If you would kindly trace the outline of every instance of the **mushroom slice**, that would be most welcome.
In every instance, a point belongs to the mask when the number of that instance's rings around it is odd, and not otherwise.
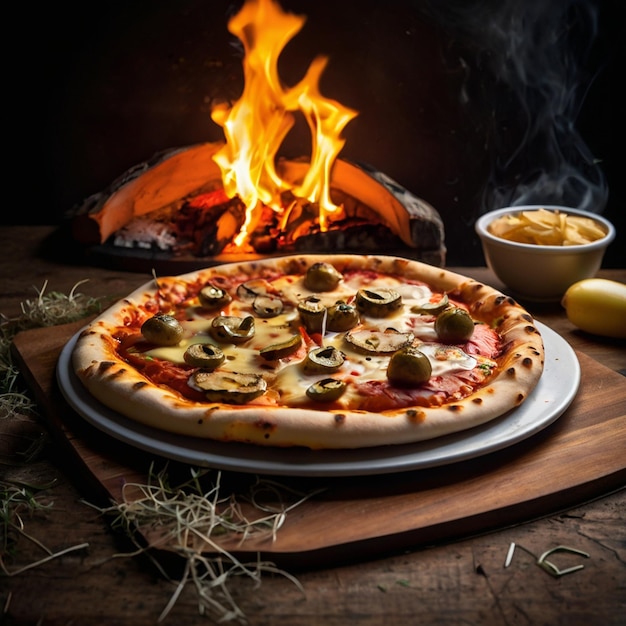
[[[332,346],[323,347],[315,348],[308,352],[307,356],[303,363],[303,369],[305,374],[318,373],[329,373],[337,371],[343,364],[346,356],[339,350]]]
[[[312,384],[306,391],[306,395],[312,400],[319,402],[333,402],[343,395],[347,387],[347,383],[343,381],[331,378],[326,378]]]
[[[300,316],[302,322],[307,331],[313,333],[322,331],[327,313],[326,307],[322,300],[314,295],[306,298],[300,301],[297,306]]]
[[[206,308],[211,309],[217,309],[229,303],[233,299],[226,291],[221,288],[209,283],[199,291],[198,297],[201,305]]]
[[[250,339],[254,336],[255,332],[254,318],[250,315],[243,318],[235,316],[218,316],[213,319],[209,332],[214,339],[221,342],[234,343],[242,343]]]
[[[194,343],[187,348],[183,356],[185,362],[192,366],[212,370],[220,366],[225,360],[225,355],[221,348],[212,344],[200,343]]]
[[[257,296],[271,294],[272,288],[270,284],[267,280],[259,278],[260,279],[252,279],[240,284],[237,288],[237,293],[238,297],[245,301],[252,302]]]
[[[275,317],[281,314],[284,308],[282,300],[277,297],[263,294],[255,297],[252,306],[255,313],[262,318],[270,318]]]
[[[262,395],[267,390],[267,384],[261,375],[250,373],[244,373],[217,371],[213,372],[199,371],[192,376],[194,385],[205,392],[207,399],[213,402],[220,402],[239,405],[244,404]]]
[[[339,300],[335,304],[328,308],[327,319],[327,329],[332,332],[343,332],[352,328],[358,324],[360,320],[358,312],[355,306],[348,304],[343,300]]]
[[[357,291],[356,296],[356,304],[358,309],[365,314],[374,317],[386,317],[392,314],[402,307],[402,298],[400,293],[393,289],[387,288],[371,288],[373,289],[362,288]]]
[[[289,338],[289,339],[279,343],[272,344],[260,350],[260,356],[267,360],[275,360],[288,357],[296,352],[300,347],[302,343],[302,338],[300,334],[296,334]]]
[[[385,354],[392,353],[412,343],[414,339],[414,335],[410,332],[404,333],[392,329],[388,329],[383,331],[377,330],[363,330],[346,333],[345,340],[352,346],[361,351],[373,354]]]

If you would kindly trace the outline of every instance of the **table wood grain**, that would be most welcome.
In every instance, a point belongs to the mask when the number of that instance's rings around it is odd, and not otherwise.
[[[626,533],[625,528],[626,490],[620,489],[612,493],[592,493],[592,500],[552,512],[549,516],[475,536],[462,532],[444,542],[391,549],[373,560],[360,553],[338,556],[337,561],[321,568],[293,565],[292,571],[302,585],[303,592],[282,576],[265,576],[259,589],[248,579],[234,579],[231,590],[251,624],[328,625],[421,624],[620,624],[626,611]],[[26,414],[0,420],[0,472],[5,480],[34,485],[52,485],[41,494],[49,507],[23,517],[24,530],[54,553],[84,543],[89,545],[16,575],[0,577],[0,622],[10,624],[156,624],[176,585],[164,578],[147,557],[114,557],[131,549],[124,535],[113,530],[103,515],[85,503],[81,483],[61,449],[48,437],[36,459],[24,462],[29,446],[46,430],[44,420]],[[0,228],[0,313],[9,317],[19,315],[21,302],[35,297],[47,280],[46,289],[67,293],[78,281],[89,279],[79,287],[82,293],[119,298],[148,279],[146,275],[87,265],[66,251],[48,249],[57,228],[20,226]],[[531,312],[567,340],[577,350],[615,371],[626,370],[626,347],[623,342],[587,336],[571,326],[558,305],[527,305]],[[532,556],[518,547],[509,568],[503,565],[512,541],[535,554],[563,544],[588,553],[582,570],[555,579],[537,566]],[[163,624],[202,624],[212,622],[198,613],[197,595],[190,586],[183,591]],[[36,543],[22,536],[14,553],[1,555],[9,573],[28,566],[46,555]],[[502,287],[487,268],[452,268],[498,287]],[[579,562],[581,558],[566,554],[553,556],[562,568]],[[601,275],[626,282],[626,270],[601,270]],[[605,393],[610,394],[623,379],[613,377]]]

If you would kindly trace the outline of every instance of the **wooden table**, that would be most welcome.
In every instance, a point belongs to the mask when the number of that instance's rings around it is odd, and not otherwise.
[[[267,575],[258,589],[246,578],[233,579],[230,587],[250,624],[385,624],[619,624],[626,613],[625,491],[621,477],[608,494],[605,489],[582,493],[563,510],[544,502],[545,516],[476,533],[479,528],[437,541],[418,541],[369,554],[366,548],[341,554],[341,562],[330,557],[319,567],[290,565],[305,593],[284,577]],[[36,459],[21,463],[26,445],[46,429],[46,419],[21,415],[0,421],[0,470],[5,480],[52,486],[41,493],[49,508],[23,516],[24,530],[55,553],[85,543],[89,547],[74,550],[15,576],[0,578],[0,614],[8,624],[155,624],[176,586],[165,579],[145,556],[113,558],[114,554],[130,550],[124,535],[113,531],[105,518],[82,500],[88,498],[74,464],[50,439]],[[90,295],[122,296],[147,279],[146,275],[69,262],[42,253],[42,245],[56,228],[19,226],[0,229],[0,312],[10,318],[19,315],[21,302],[34,298],[47,280],[47,289],[68,293],[79,280],[90,279],[79,290]],[[587,336],[571,327],[559,305],[528,305],[535,317],[560,334],[589,363],[588,357],[615,371],[626,371],[626,344]],[[563,568],[584,561],[584,569],[557,578],[548,575],[522,547],[536,555],[562,544],[590,554],[588,558],[554,554],[554,562]],[[163,623],[174,624],[212,623],[199,615],[196,591],[186,586]],[[11,573],[45,556],[35,543],[21,538],[14,554],[2,556]],[[501,287],[486,268],[453,268],[462,273]],[[601,275],[626,282],[626,270],[601,270]],[[607,396],[622,388],[622,378],[611,376]],[[519,546],[509,567],[503,567],[511,542]]]

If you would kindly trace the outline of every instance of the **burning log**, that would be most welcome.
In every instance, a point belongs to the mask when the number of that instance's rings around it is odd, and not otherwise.
[[[76,212],[72,220],[73,238],[85,246],[129,246],[166,251],[171,257],[194,256],[199,265],[219,262],[224,253],[233,252],[232,241],[244,221],[245,208],[238,197],[230,198],[225,194],[219,169],[211,157],[223,146],[218,142],[160,153],[149,161],[131,169],[104,190],[88,198]],[[434,208],[373,168],[336,160],[331,177],[331,193],[333,201],[342,210],[333,215],[326,231],[320,230],[317,208],[314,204],[285,192],[281,196],[283,212],[264,206],[258,223],[249,238],[248,254],[286,254],[294,252],[337,252],[402,254],[437,266],[445,263],[444,230],[442,220]],[[276,167],[284,179],[296,183],[303,178],[307,170],[308,162],[280,159]]]

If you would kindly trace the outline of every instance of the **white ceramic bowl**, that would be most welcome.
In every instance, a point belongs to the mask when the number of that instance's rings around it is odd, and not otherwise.
[[[610,222],[601,216],[572,208],[550,205],[528,205],[497,209],[480,217],[475,224],[475,230],[480,238],[487,265],[506,286],[518,297],[536,301],[558,301],[570,285],[580,280],[595,276],[600,267],[607,247],[615,237],[615,228]],[[514,242],[496,236],[489,232],[488,227],[490,223],[506,214],[516,214],[522,211],[537,210],[541,208],[594,219],[606,233],[605,237],[589,243],[580,245],[539,245]]]

